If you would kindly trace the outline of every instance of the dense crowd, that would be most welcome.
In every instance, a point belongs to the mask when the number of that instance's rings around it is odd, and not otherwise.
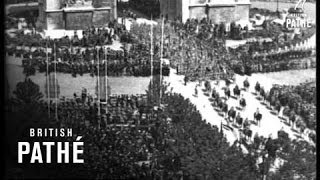
[[[253,43],[246,47],[241,47],[234,49],[229,49],[232,54],[237,54],[236,60],[232,60],[231,65],[235,72],[239,74],[248,74],[260,72],[275,72],[287,70],[315,68],[316,64],[315,58],[311,56],[312,54],[312,50],[291,50],[280,52],[262,53],[258,54],[259,48],[260,47],[259,43]]]
[[[111,45],[115,38],[120,35],[127,30],[124,25],[120,24],[115,21],[108,23],[107,27],[101,28],[89,27],[81,32],[81,39],[75,30],[73,37],[66,36],[61,38],[55,39],[48,39],[42,38],[40,34],[38,34],[33,30],[29,33],[24,34],[24,31],[19,30],[15,32],[15,36],[6,36],[6,40],[7,44],[11,44],[16,46],[39,47],[46,47],[47,43],[49,48],[53,48],[54,44],[58,47],[66,46],[67,47],[73,46],[90,47],[94,46]],[[17,22],[10,22],[16,24]]]
[[[120,108],[120,112],[124,118],[129,114],[133,115],[122,123],[109,121],[104,126],[97,116],[97,108],[91,96],[84,90],[81,95],[75,94],[74,99],[64,100],[59,103],[58,120],[60,127],[74,128],[74,135],[82,135],[85,146],[84,155],[85,163],[81,165],[62,165],[58,173],[52,173],[52,177],[70,177],[78,173],[77,177],[95,179],[175,179],[179,178],[190,179],[218,179],[222,178],[231,179],[257,179],[266,175],[271,176],[285,176],[279,172],[273,173],[269,171],[275,159],[280,157],[289,162],[296,162],[299,158],[292,158],[296,149],[300,148],[303,157],[312,158],[307,162],[312,165],[315,149],[301,141],[292,142],[284,131],[279,131],[278,139],[265,138],[255,135],[253,143],[242,138],[231,145],[227,143],[222,131],[229,131],[224,128],[219,131],[218,127],[211,125],[204,120],[194,105],[180,95],[168,92],[163,95],[162,106],[150,106],[147,96],[116,96],[108,98],[108,111],[101,114],[112,114],[110,119],[114,119],[116,112],[112,109]],[[310,166],[309,172],[301,171],[297,174],[301,176],[313,177],[314,167]],[[15,106],[37,106],[23,103],[11,104]],[[47,110],[46,103],[40,103],[43,113]],[[130,120],[141,119],[140,123],[130,124]],[[15,115],[20,108],[10,108]],[[135,113],[132,109],[145,109],[140,112]],[[298,165],[309,166],[305,161]],[[36,110],[28,113],[38,113],[42,111]],[[50,116],[54,117],[54,108],[53,108]],[[251,153],[244,153],[243,148]],[[294,170],[296,166],[286,170]],[[211,88],[206,84],[207,90]],[[54,167],[53,172],[58,170]],[[51,107],[56,107],[53,103]],[[261,157],[265,160],[260,161]],[[146,116],[147,120],[143,122]]]
[[[177,69],[178,73],[188,76],[187,78],[193,80],[202,77],[213,79],[232,77],[233,72],[240,74],[249,74],[257,72],[270,72],[294,69],[315,68],[315,61],[312,57],[312,49],[288,50],[283,50],[285,43],[274,40],[270,42],[262,41],[257,41],[249,42],[235,49],[224,47],[225,39],[239,33],[235,32],[246,31],[248,29],[241,30],[241,26],[237,26],[233,23],[230,31],[226,32],[226,27],[223,23],[213,25],[205,19],[200,21],[193,19],[189,19],[186,23],[182,23],[177,20],[165,25],[163,57],[170,59],[171,66]],[[151,74],[150,55],[150,25],[141,25],[133,24],[130,32],[126,31],[125,26],[112,21],[106,29],[96,29],[92,27],[83,32],[83,38],[79,39],[76,33],[72,38],[66,37],[56,40],[46,40],[41,38],[40,35],[25,35],[19,34],[15,37],[6,36],[7,40],[12,45],[8,49],[8,55],[16,54],[24,56],[27,65],[26,70],[35,71],[30,64],[37,65],[41,72],[45,71],[45,67],[46,60],[44,57],[45,53],[43,48],[48,44],[49,48],[53,48],[55,43],[58,48],[57,57],[61,59],[57,64],[57,72],[71,73],[74,77],[78,74],[90,73],[92,75],[97,74],[97,64],[95,50],[91,46],[98,46],[110,44],[118,37],[120,37],[121,42],[130,45],[125,47],[123,53],[115,51],[107,52],[99,52],[101,55],[105,53],[108,60],[108,74],[112,76],[126,75],[141,76],[148,76]],[[156,75],[160,70],[159,63],[161,43],[161,21],[154,28],[154,42],[153,46],[155,58],[154,65]],[[43,47],[33,52],[20,49],[16,50],[16,46],[39,47]],[[163,75],[168,75],[169,71],[169,67],[164,64]],[[103,73],[104,64],[100,63],[100,67]],[[292,41],[287,38],[285,42]],[[40,56],[42,60],[34,57]],[[307,33],[308,38],[311,33]],[[103,55],[99,59],[104,59]],[[115,52],[116,56],[112,56]],[[54,56],[49,53],[49,56]]]
[[[148,45],[133,42],[132,44],[124,46],[123,50],[113,50],[109,48],[104,48],[100,46],[94,46],[99,44],[91,42],[89,47],[82,44],[77,44],[74,37],[71,41],[68,37],[66,37],[56,40],[51,39],[47,40],[42,39],[40,35],[20,35],[24,38],[30,38],[29,42],[34,41],[37,43],[23,44],[19,44],[19,36],[12,38],[8,37],[7,41],[11,43],[7,50],[8,55],[12,55],[18,57],[24,57],[23,62],[24,70],[27,71],[36,72],[35,68],[41,72],[45,72],[47,67],[47,61],[46,57],[48,54],[49,64],[49,72],[53,71],[55,63],[56,62],[56,72],[70,73],[74,76],[89,73],[93,76],[98,73],[98,63],[99,65],[101,75],[106,72],[111,76],[120,76],[124,75],[137,76],[151,76],[151,67],[152,67],[154,75],[160,74],[160,64],[159,57],[156,55],[152,66],[150,61],[151,54]],[[88,39],[94,40],[94,38],[89,35],[101,34],[101,30],[95,31],[94,28],[83,32],[85,34],[89,34]],[[169,73],[169,67],[163,63],[162,74],[166,77]],[[155,55],[160,54],[159,53],[159,48],[155,48]],[[80,41],[86,41],[86,35]],[[108,35],[111,43],[113,38]],[[126,36],[127,33],[121,33],[119,34]],[[47,54],[47,46],[50,51]],[[106,64],[107,61],[107,72],[105,68]],[[128,38],[123,38],[127,41],[128,41]],[[118,34],[120,32],[114,32]],[[18,45],[21,48],[17,48]]]
[[[150,76],[151,72],[151,64],[148,56],[149,52],[146,50],[145,46],[139,45],[123,51],[121,50],[113,50],[109,48],[106,49],[98,47],[94,49],[85,48],[82,52],[80,48],[74,49],[59,49],[59,51],[55,53],[48,53],[49,59],[49,72],[53,72],[55,63],[56,62],[56,71],[59,72],[72,74],[73,76],[86,74],[90,74],[92,76],[97,75],[99,66],[99,72],[102,76],[106,71],[109,76],[120,76],[124,75],[135,76]],[[37,68],[41,72],[47,72],[47,62],[45,50],[39,49],[32,52],[23,54],[23,58],[22,63],[25,69],[30,68]],[[160,73],[160,63],[154,60],[153,65],[153,73],[156,75]],[[162,74],[166,77],[169,73],[169,67],[163,64]],[[17,52],[15,55],[18,56]],[[73,53],[69,51],[74,51]],[[56,57],[57,63],[55,60]]]
[[[251,58],[242,56],[238,57],[232,53],[228,55],[228,51],[224,46],[225,26],[221,25],[211,28],[209,23],[204,20],[199,23],[193,19],[184,24],[180,23],[173,24],[173,29],[166,29],[163,56],[171,59],[171,65],[176,68],[178,73],[186,75],[185,81],[192,80],[200,80],[204,77],[209,77],[215,79],[225,79],[227,85],[224,90],[224,95],[219,94],[206,80],[205,84],[206,92],[214,108],[222,117],[227,119],[227,126],[221,124],[220,129],[203,120],[199,112],[189,100],[185,100],[183,96],[169,92],[163,94],[160,105],[155,106],[149,94],[132,96],[125,95],[117,96],[111,96],[99,102],[84,90],[81,95],[75,94],[73,99],[63,99],[58,104],[50,103],[49,111],[52,119],[56,118],[59,126],[70,127],[74,128],[76,134],[83,135],[85,163],[82,169],[75,166],[69,169],[64,169],[54,176],[63,176],[75,171],[83,176],[80,178],[101,179],[253,179],[258,179],[269,174],[269,170],[275,159],[280,157],[286,160],[282,171],[277,171],[275,175],[283,177],[283,171],[291,178],[296,174],[289,172],[295,170],[296,166],[290,167],[291,162],[298,162],[298,166],[311,168],[308,172],[301,170],[295,173],[307,179],[314,178],[315,166],[307,166],[315,161],[315,148],[303,141],[291,141],[285,132],[280,131],[277,139],[265,138],[255,136],[251,143],[252,132],[250,126],[254,124],[260,126],[260,122],[263,116],[258,109],[253,113],[253,122],[246,117],[241,117],[239,112],[246,108],[246,101],[241,95],[242,90],[237,84],[233,91],[228,87],[233,76],[233,71],[239,73],[233,65],[233,61],[250,61],[252,66],[263,57]],[[58,59],[57,71],[75,74],[91,73],[93,75],[97,73],[97,64],[100,64],[100,72],[105,73],[105,65],[109,75],[121,75],[126,68],[126,74],[135,75],[150,75],[150,25],[133,25],[132,30],[132,37],[126,34],[123,42],[133,42],[131,48],[120,51],[87,48],[83,50],[79,48],[74,52],[69,46],[89,46],[107,44],[112,42],[111,34],[104,35],[104,32],[88,31],[84,33],[84,40],[74,40],[62,39],[48,43],[52,49],[54,42],[56,47],[49,55],[51,63],[49,69],[53,71],[53,60]],[[298,87],[276,86],[266,93],[258,82],[255,86],[256,92],[273,107],[280,112],[279,107],[285,106],[284,115],[289,116],[289,120],[301,116],[309,129],[315,128],[315,111],[314,104],[315,90],[304,84]],[[37,67],[43,73],[46,69],[46,53],[43,49],[43,44],[37,44],[41,47],[32,52],[11,50],[11,55],[22,56],[28,59],[23,62],[25,68]],[[264,56],[267,66],[283,59],[307,57],[309,52],[291,52],[286,54],[279,54]],[[161,36],[157,35],[161,32],[159,26],[154,29],[154,42],[155,66],[156,72],[159,66]],[[233,131],[233,128],[239,128],[244,137],[229,145],[222,131]],[[24,114],[14,106],[25,108],[30,106],[30,102],[12,104],[11,110],[13,114]],[[231,92],[239,101],[239,106],[228,107],[226,100],[232,97]],[[47,103],[41,101],[40,105],[43,112],[47,111]],[[253,44],[250,52],[262,51]],[[242,83],[245,91],[250,85],[247,80]],[[36,118],[31,114],[39,112],[30,110],[28,118]],[[148,93],[160,90],[150,86]],[[165,65],[163,75],[168,75],[168,69]],[[301,154],[298,158],[294,156],[298,149]],[[306,156],[308,161],[298,161]],[[104,41],[99,40],[99,36],[104,36]],[[243,144],[249,153],[244,153]],[[168,35],[168,30],[176,33]],[[36,46],[32,43],[24,46]],[[134,66],[140,67],[136,72]],[[195,87],[195,94],[199,93]],[[258,162],[259,157],[264,160]],[[31,88],[24,90],[29,92]]]
[[[176,68],[179,73],[192,76],[193,78],[199,76],[203,77],[206,76],[216,79],[217,74],[228,76],[226,72],[244,74],[250,74],[256,72],[270,72],[294,69],[315,68],[315,60],[312,54],[312,49],[304,49],[294,50],[289,47],[285,48],[286,43],[274,40],[270,42],[258,40],[248,42],[235,49],[225,47],[225,40],[232,31],[227,34],[225,24],[212,25],[204,19],[200,21],[193,19],[189,19],[185,24],[178,21],[171,22],[170,25],[165,24],[164,40],[165,38],[164,49],[165,55],[170,59],[172,67]],[[137,30],[132,33],[144,38],[148,38],[144,32],[150,29],[146,26],[140,26],[135,29],[142,29],[141,32]],[[157,31],[159,38],[161,31],[161,22],[158,22]],[[288,37],[285,42],[291,41]],[[308,33],[308,36],[313,33]]]
[[[262,97],[267,100],[277,113],[281,112],[281,107],[283,107],[282,112],[283,115],[287,116],[291,125],[295,125],[303,131],[306,127],[312,130],[316,130],[316,92],[315,87],[309,85],[309,83],[305,83],[297,86],[284,86],[276,85],[270,89],[270,92],[264,92],[264,90],[259,87],[260,85],[257,86],[257,90]]]

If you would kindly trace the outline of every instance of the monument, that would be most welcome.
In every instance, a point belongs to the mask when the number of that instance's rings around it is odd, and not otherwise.
[[[235,21],[249,21],[249,10],[251,5],[250,0],[161,0],[160,3],[161,14],[170,20],[178,19],[183,22],[187,22],[187,19],[192,18],[200,20],[204,18],[211,20],[213,24],[218,24],[222,22],[229,24]]]
[[[116,0],[39,0],[39,16],[38,23],[41,29],[46,30],[56,30],[60,29],[71,30],[82,30],[92,26],[97,27],[105,27],[109,22],[117,19],[117,5]]]

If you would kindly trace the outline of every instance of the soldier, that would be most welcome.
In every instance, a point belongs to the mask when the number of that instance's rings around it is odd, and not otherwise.
[[[247,91],[250,85],[248,79],[247,77],[243,83],[243,85],[246,91]]]
[[[228,112],[228,104],[226,102],[225,100],[222,106],[222,111],[226,114],[223,116],[226,116]]]
[[[242,97],[239,102],[239,103],[243,110],[245,109],[246,105],[246,101],[243,96],[242,94]]]
[[[238,86],[239,85],[236,85],[233,90],[234,96],[236,96],[237,100],[239,98],[240,94],[240,90]]]
[[[238,112],[238,113],[235,119],[236,119],[236,123],[241,126],[242,124],[243,119],[240,115],[240,112]]]
[[[258,82],[256,82],[255,89],[256,93],[260,92],[260,83]]]
[[[211,94],[211,97],[215,99],[216,97],[216,92],[217,94],[215,87],[214,87]]]
[[[228,118],[229,122],[231,118],[232,121],[230,122],[234,122],[234,121],[236,114],[236,110],[235,112],[234,107],[231,107],[231,108],[228,113]]]
[[[227,98],[228,100],[230,97],[230,91],[229,87],[226,87],[225,91],[225,95]]]
[[[260,127],[260,122],[262,118],[262,114],[259,113],[259,108],[257,108],[256,112],[254,114],[254,120],[256,120],[258,126]]]

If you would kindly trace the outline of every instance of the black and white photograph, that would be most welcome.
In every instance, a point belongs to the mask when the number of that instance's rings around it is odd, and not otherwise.
[[[3,153],[5,166],[3,179],[28,179],[149,180],[317,180],[316,117],[316,0],[5,0],[4,5],[4,61],[4,132]]]

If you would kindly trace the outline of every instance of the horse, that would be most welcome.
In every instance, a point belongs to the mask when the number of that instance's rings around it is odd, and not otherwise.
[[[209,81],[205,81],[204,87],[205,85],[205,90],[210,92],[211,90],[211,85]]]
[[[222,109],[224,105],[224,103],[223,103],[221,98],[218,98],[216,101],[219,108]]]
[[[223,103],[222,110],[223,113],[224,111],[225,115],[227,115],[228,111],[228,104],[227,103]]]
[[[260,92],[260,83],[258,81],[255,86],[255,90],[257,92],[255,93]]]
[[[226,97],[227,97],[228,100],[230,97],[230,89],[228,88],[226,88],[224,92]]]
[[[216,98],[217,93],[215,89],[213,89],[211,95],[212,98]]]
[[[265,96],[265,91],[263,87],[261,87],[259,92],[260,94],[260,96],[264,98]]]
[[[236,118],[236,122],[241,128],[242,126],[243,120],[244,119],[239,116],[237,116]]]
[[[252,137],[252,130],[248,128],[244,128],[242,131],[245,136],[245,140],[250,140]]]
[[[239,103],[243,110],[244,108],[245,110],[246,104],[246,100],[243,98],[241,98],[239,102]]]
[[[260,126],[260,122],[262,118],[262,114],[258,113],[260,112],[255,112],[254,115],[254,120],[256,120],[258,126]]]
[[[234,96],[238,98],[240,97],[240,94],[241,92],[238,86],[239,85],[236,85],[233,90]]]
[[[244,88],[247,90],[249,88],[250,84],[247,78],[243,83]]]
[[[231,116],[232,121],[234,121],[236,114],[236,112],[233,108],[233,107],[229,110],[228,115],[228,117],[229,121]]]

